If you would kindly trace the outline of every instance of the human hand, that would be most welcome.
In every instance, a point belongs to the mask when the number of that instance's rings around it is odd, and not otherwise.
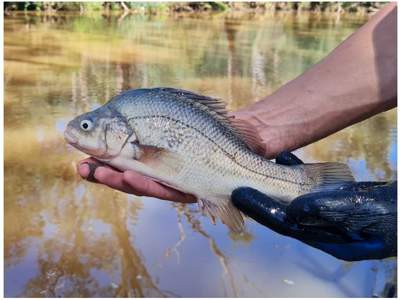
[[[112,188],[123,192],[140,196],[156,197],[157,198],[177,202],[188,203],[192,203],[196,202],[196,198],[192,195],[183,193],[172,188],[166,186],[138,173],[133,171],[128,171],[122,172],[107,165],[93,158],[88,158],[79,162],[77,169],[81,177],[89,181],[105,185]]]
[[[397,12],[397,4],[393,2],[386,5],[370,18],[368,22],[351,35],[322,60],[294,79],[286,83],[272,93],[245,107],[234,113],[235,117],[245,121],[254,126],[263,143],[267,146],[264,155],[269,158],[274,158],[283,150],[292,151],[315,142],[340,130],[382,112],[397,106]]]
[[[269,159],[275,158],[280,152],[287,148],[292,146],[293,140],[298,137],[290,135],[285,134],[283,135],[278,132],[274,126],[269,126],[265,122],[265,120],[261,119],[257,114],[252,112],[245,108],[231,113],[230,115],[235,119],[241,123],[246,127],[251,128],[251,132],[255,135],[258,142],[258,146],[255,152],[260,155],[265,157]]]
[[[368,259],[380,259],[397,255],[397,182],[388,183],[382,182],[349,182],[341,184],[338,189],[307,194],[296,198],[290,205],[286,206],[252,188],[238,188],[232,194],[232,201],[237,208],[261,224],[270,228],[278,233],[292,237],[343,260],[354,261]],[[277,158],[277,163],[291,165],[302,163],[296,156],[287,152],[280,154]]]

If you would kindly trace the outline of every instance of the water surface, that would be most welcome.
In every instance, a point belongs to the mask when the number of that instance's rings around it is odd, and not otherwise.
[[[270,93],[317,62],[366,21],[366,17],[311,14],[269,13],[264,15],[245,14],[153,16],[133,15],[124,16],[78,15],[67,14],[54,16],[17,14],[5,17],[5,138],[5,295],[42,297],[67,296],[194,296],[315,297],[370,296],[381,291],[385,278],[390,278],[395,267],[394,260],[345,263],[295,240],[277,234],[248,220],[248,233],[241,235],[231,234],[223,224],[212,225],[194,204],[185,206],[155,199],[128,195],[81,180],[75,171],[76,162],[85,156],[65,144],[62,133],[67,120],[100,105],[122,90],[141,87],[170,86],[192,90],[224,99],[232,110],[245,106]],[[296,152],[305,161],[339,161],[348,163],[358,180],[390,180],[396,177],[396,111],[389,111],[342,131]]]

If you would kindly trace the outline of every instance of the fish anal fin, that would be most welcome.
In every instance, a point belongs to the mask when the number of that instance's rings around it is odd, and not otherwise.
[[[330,162],[326,163],[321,163],[305,164],[300,166],[305,170],[306,174],[311,180],[315,182],[315,186],[312,192],[315,192],[332,188],[333,189],[344,182],[354,181],[354,178],[350,169],[347,164],[341,163],[333,163]]]
[[[226,225],[234,232],[240,233],[245,230],[244,217],[242,213],[238,209],[234,207],[231,201],[226,201],[222,204],[217,205],[212,202],[208,200],[203,199],[199,199],[199,205],[202,210],[209,216],[213,224],[215,224],[215,219],[218,218]]]

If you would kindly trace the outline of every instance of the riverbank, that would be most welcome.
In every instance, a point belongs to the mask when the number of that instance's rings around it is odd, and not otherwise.
[[[280,11],[304,11],[345,13],[345,12],[366,14],[373,13],[386,4],[383,2],[127,2],[124,1],[120,2],[7,2],[4,4],[6,15],[12,11],[37,11],[50,13],[61,11],[78,11],[81,13],[86,13],[94,11],[101,11],[106,13],[112,11],[123,11],[127,13],[160,14],[158,13],[193,12],[228,11],[251,11],[255,12]]]

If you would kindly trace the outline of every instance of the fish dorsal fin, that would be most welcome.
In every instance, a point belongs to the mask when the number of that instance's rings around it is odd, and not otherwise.
[[[169,88],[161,88],[162,91],[176,96],[183,101],[197,103],[200,108],[201,105],[205,109],[207,108],[208,110],[220,119],[228,122],[229,118],[225,103],[220,99],[202,95],[189,91],[179,89]]]
[[[261,137],[257,132],[254,126],[245,121],[237,119],[233,116],[231,116],[230,119],[230,123],[234,128],[239,135],[244,141],[249,148],[256,153],[261,155],[265,155],[265,148],[266,148],[264,143],[262,143],[262,139]]]
[[[206,111],[228,128],[246,144],[250,149],[259,154],[265,154],[265,145],[261,142],[262,140],[252,125],[244,121],[236,119],[234,116],[230,115],[223,100],[220,99],[202,95],[189,91],[171,88],[161,88],[162,91],[171,94],[173,94],[184,101],[191,102],[197,107]]]

